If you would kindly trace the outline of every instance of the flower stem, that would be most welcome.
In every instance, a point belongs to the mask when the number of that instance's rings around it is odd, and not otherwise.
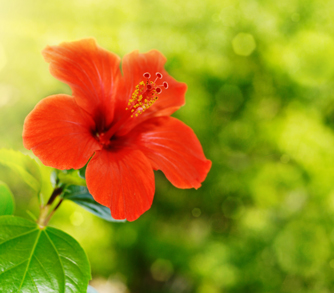
[[[55,188],[49,199],[47,203],[47,205],[51,205],[56,198],[56,197],[62,193],[63,189],[59,187],[58,187],[56,188]]]
[[[49,221],[53,215],[60,205],[62,203],[63,199],[60,199],[60,201],[58,203],[48,216],[45,220],[45,222],[44,220],[45,226]]]
[[[52,204],[57,197],[58,196],[63,192],[63,189],[59,187],[58,187],[56,188],[55,188],[50,197],[46,205],[45,206],[41,206],[41,209],[39,217],[37,221],[37,223],[41,228],[45,227],[53,215],[56,210],[60,205],[63,200],[64,199],[60,199],[60,200],[56,206],[52,210]]]
[[[46,225],[45,220],[46,222],[46,218],[49,212],[50,206],[51,205],[47,205],[43,207],[42,206],[41,211],[39,217],[37,221],[37,224],[41,227],[39,228],[43,228]]]

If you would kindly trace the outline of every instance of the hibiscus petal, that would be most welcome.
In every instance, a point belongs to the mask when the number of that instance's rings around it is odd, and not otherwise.
[[[138,150],[127,149],[123,147],[110,150],[105,150],[97,151],[87,166],[86,173],[87,187],[97,202],[103,205],[110,207],[112,217],[116,219],[126,219],[130,221],[134,221],[141,215],[150,208],[153,200],[155,187],[153,170],[150,163],[143,153]]]
[[[146,121],[134,128],[127,136],[129,137],[134,136],[133,142],[149,159],[154,169],[162,171],[170,182],[175,186],[179,188],[199,188],[206,177],[211,167],[211,161],[206,159],[200,143],[197,138],[192,129],[177,119],[170,117],[157,117]]]
[[[142,75],[148,71],[151,75],[151,80],[155,80],[155,73],[159,72],[163,75],[162,79],[157,81],[157,83],[165,81],[168,83],[168,89],[163,89],[162,93],[158,96],[158,100],[146,111],[135,119],[131,119],[130,123],[126,123],[117,133],[120,135],[124,135],[135,126],[147,119],[157,116],[166,116],[170,115],[185,104],[185,93],[187,89],[186,84],[177,81],[169,75],[164,68],[164,64],[166,63],[166,58],[158,51],[152,50],[147,53],[141,54],[137,51],[136,51],[124,56],[122,64],[123,73],[122,88],[122,93],[123,101],[119,100],[117,107],[117,111],[122,115],[125,108],[136,87],[140,82],[146,80]]]
[[[94,122],[89,115],[84,112],[76,103],[73,97],[65,95],[54,95],[46,98],[40,101],[26,118],[24,123],[23,134],[23,143],[25,148],[31,149],[36,156],[41,160],[43,164],[59,169],[77,169],[83,167],[96,150],[101,148],[100,144],[93,138],[92,131],[95,126]]]
[[[120,63],[120,58],[116,55],[103,49],[98,47],[94,39],[85,39],[75,42],[65,42],[57,46],[49,46],[44,49],[42,53],[46,61],[50,63],[50,71],[53,76],[69,85],[73,91],[73,95],[78,105],[87,112],[91,114],[99,129],[102,129],[109,126],[113,119],[114,107],[114,97],[116,94],[116,85],[121,75],[119,67]]]

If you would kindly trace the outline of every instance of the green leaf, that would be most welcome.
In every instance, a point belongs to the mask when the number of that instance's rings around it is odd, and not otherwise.
[[[39,164],[41,176],[41,183],[40,196],[42,200],[41,203],[43,203],[48,200],[50,196],[53,191],[54,187],[52,183],[52,174],[54,171],[54,169],[50,167],[44,166],[46,165]]]
[[[87,291],[87,293],[98,293],[93,287],[89,285]]]
[[[29,157],[30,156],[25,155],[20,152],[6,149],[0,149],[0,164],[9,168],[17,173],[24,181],[27,184],[35,191],[38,193],[40,192],[41,184],[41,175],[40,171],[39,166],[36,161]]]
[[[6,184],[0,181],[0,216],[5,215],[12,215],[14,211],[14,198],[10,190]]]
[[[88,165],[87,163],[84,167],[78,170],[79,172],[79,176],[84,179],[86,179],[85,175],[87,166]]]
[[[86,209],[92,213],[108,221],[117,222],[125,222],[125,220],[116,220],[111,217],[111,212],[109,208],[102,205],[95,201],[93,197],[89,192],[87,188],[83,186],[82,186],[71,185],[66,188],[64,193],[63,196],[64,199],[67,199],[72,201]]]
[[[71,185],[75,185],[86,186],[86,182],[79,174],[79,170],[69,169],[71,170],[63,170],[58,172],[58,178],[61,183],[69,184]]]
[[[57,229],[51,227],[41,228],[36,224],[25,219],[11,216],[2,216],[0,219],[0,292],[19,292],[42,293],[54,292],[61,293],[86,292],[89,279],[91,278],[89,262],[85,253],[77,241],[67,234]]]
[[[25,155],[20,152],[7,149],[0,149],[0,165],[4,166],[15,172],[25,183],[35,191],[38,196],[40,203],[43,203],[43,199],[49,196],[52,191],[52,185],[50,181],[50,175],[53,169],[49,167],[42,165],[38,164],[35,160],[26,155]]]

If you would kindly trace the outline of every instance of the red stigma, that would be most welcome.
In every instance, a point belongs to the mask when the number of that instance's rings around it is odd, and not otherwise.
[[[157,79],[160,79],[164,76],[159,72],[155,72],[156,78],[154,81],[150,80],[151,74],[147,72],[143,74],[143,77],[147,79],[146,82],[142,81],[136,86],[134,91],[131,97],[128,102],[128,107],[125,109],[130,111],[132,117],[136,117],[141,114],[154,104],[158,98],[157,95],[161,94],[163,90],[162,88],[167,89],[169,84],[165,81],[160,85],[156,84]]]

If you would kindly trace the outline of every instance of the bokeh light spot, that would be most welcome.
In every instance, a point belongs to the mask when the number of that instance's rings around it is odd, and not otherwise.
[[[117,276],[112,277],[107,280],[103,278],[100,277],[95,279],[91,281],[91,285],[94,286],[99,293],[111,293],[109,292],[116,293],[129,293],[129,291],[124,283],[123,278],[124,280],[123,276],[115,275]]]
[[[200,217],[201,215],[201,210],[198,208],[194,208],[192,211],[192,215],[195,217]]]
[[[248,56],[255,50],[256,46],[256,44],[254,38],[251,34],[245,33],[240,33],[236,35],[232,41],[232,44],[234,52],[238,55],[244,56]]]
[[[317,273],[329,256],[330,251],[330,247],[324,230],[321,226],[300,220],[298,221],[290,222],[278,235],[275,241],[274,246],[279,264],[283,270],[289,273],[304,276],[310,276]]]
[[[82,213],[80,212],[75,211],[71,214],[70,218],[70,222],[71,220],[72,225],[76,226],[80,226],[84,222],[84,218]]]
[[[170,278],[174,271],[172,263],[168,260],[162,259],[157,259],[151,266],[151,273],[153,278],[158,281],[164,282],[168,280]]]
[[[8,85],[4,84],[0,84],[0,107],[4,106],[10,103],[12,103],[16,100],[14,97],[14,92],[12,87]],[[0,71],[1,71],[1,64],[0,63]],[[0,61],[0,62],[1,63],[1,59]],[[1,58],[1,55],[0,57]]]

